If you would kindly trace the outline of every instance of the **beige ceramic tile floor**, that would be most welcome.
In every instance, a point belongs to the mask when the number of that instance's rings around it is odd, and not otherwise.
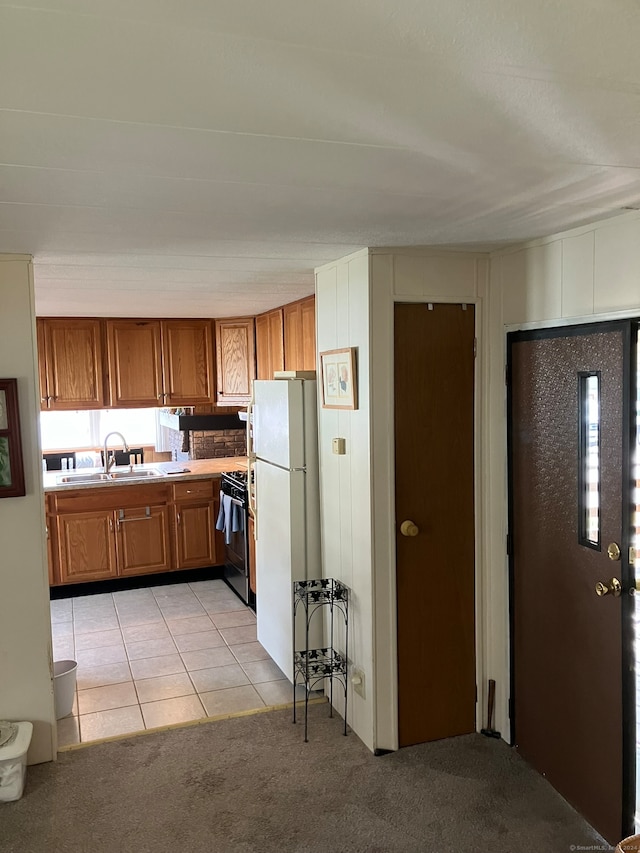
[[[61,746],[229,713],[253,710],[292,701],[292,686],[256,639],[255,614],[219,579],[56,600],[51,602],[54,660],[72,659],[78,661],[76,697],[71,715],[58,721],[58,741]]]

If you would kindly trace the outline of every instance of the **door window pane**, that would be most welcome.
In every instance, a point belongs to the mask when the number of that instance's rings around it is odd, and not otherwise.
[[[589,373],[579,373],[579,500],[579,540],[582,545],[600,550],[600,375],[597,371]]]

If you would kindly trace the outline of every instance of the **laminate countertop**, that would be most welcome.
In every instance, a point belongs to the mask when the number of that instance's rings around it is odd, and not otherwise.
[[[114,467],[111,473],[116,476],[101,479],[101,469],[83,468],[74,470],[49,472],[43,473],[44,492],[54,492],[92,488],[106,488],[118,486],[150,484],[201,479],[209,479],[227,471],[246,470],[248,465],[247,457],[223,457],[214,459],[192,460],[185,463],[162,462],[134,466],[131,473],[129,466]],[[158,473],[148,474],[149,470]]]

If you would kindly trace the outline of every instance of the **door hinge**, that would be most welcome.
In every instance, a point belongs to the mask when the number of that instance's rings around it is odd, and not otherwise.
[[[636,563],[636,559],[637,557],[636,552],[636,548],[630,545],[629,550],[629,554],[628,561],[630,566],[634,566]]]
[[[511,720],[513,717],[513,699],[509,697],[508,704],[508,718]]]
[[[477,705],[478,699],[478,688],[476,683],[475,688],[475,702]]]
[[[473,346],[473,355],[475,359],[477,356],[477,337],[474,337]]]
[[[510,367],[508,363],[505,367],[505,384],[508,386],[510,382]]]
[[[506,538],[506,548],[507,556],[511,556],[512,554],[512,538],[510,534],[511,533],[507,533]]]

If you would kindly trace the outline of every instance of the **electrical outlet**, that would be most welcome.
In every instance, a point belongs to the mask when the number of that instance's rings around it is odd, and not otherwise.
[[[351,682],[353,686],[354,692],[361,696],[363,699],[366,698],[365,693],[365,678],[364,673],[362,670],[354,668],[351,675]]]

